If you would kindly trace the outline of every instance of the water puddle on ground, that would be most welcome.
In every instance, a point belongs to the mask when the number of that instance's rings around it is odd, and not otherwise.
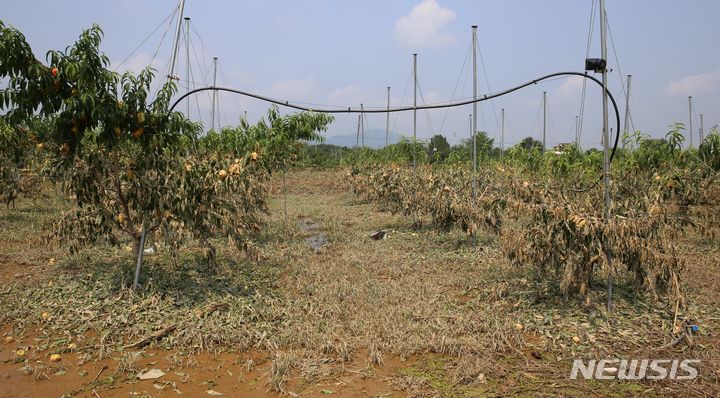
[[[306,237],[306,242],[311,249],[316,253],[320,253],[322,247],[326,245],[328,241],[326,234],[322,230],[322,226],[318,223],[308,219],[305,219],[298,222],[298,228],[306,234],[310,236]]]

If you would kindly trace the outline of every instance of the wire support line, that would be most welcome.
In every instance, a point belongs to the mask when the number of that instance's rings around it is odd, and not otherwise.
[[[455,99],[455,95],[460,82],[464,74],[466,65],[471,53],[472,49],[472,45],[470,45],[467,52],[462,65],[461,70],[452,92],[450,101],[453,101]],[[442,132],[444,127],[445,122],[448,116],[449,108],[447,108],[442,120],[438,131]]]
[[[491,91],[491,89],[488,77],[482,52],[479,46],[479,43],[476,43],[477,47],[478,55],[479,55],[487,89]],[[490,101],[493,112],[493,114],[495,121],[495,126],[498,131],[500,128],[500,124],[495,105],[494,101]]]
[[[168,19],[173,18],[173,19],[178,10],[176,8],[140,43],[121,63],[116,66],[113,70],[115,72],[131,58],[145,43],[148,40],[166,23]]]
[[[586,90],[586,85],[587,81],[585,80],[583,83],[581,98],[580,108],[579,113],[579,125],[576,136],[576,142],[579,146],[581,139],[583,127],[584,117],[585,104]],[[586,60],[589,56],[592,42],[594,28],[596,7],[598,6],[597,1],[593,0],[591,6],[591,10],[587,41],[586,52],[585,56]]]

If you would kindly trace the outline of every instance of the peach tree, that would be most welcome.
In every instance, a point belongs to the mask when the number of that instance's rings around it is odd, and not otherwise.
[[[227,238],[239,248],[245,248],[247,232],[257,227],[262,212],[266,209],[263,183],[268,171],[258,165],[258,156],[245,145],[234,151],[211,155],[194,150],[202,126],[186,119],[180,112],[167,112],[176,87],[172,81],[165,83],[154,96],[150,89],[154,74],[149,68],[136,75],[129,73],[120,75],[108,69],[109,59],[99,51],[103,31],[97,25],[82,33],[76,43],[63,51],[49,51],[46,57],[47,65],[36,59],[22,33],[0,22],[0,78],[7,81],[6,87],[0,90],[0,108],[7,111],[3,117],[9,125],[21,130],[32,115],[52,117],[52,133],[46,137],[44,150],[53,155],[55,170],[66,194],[73,199],[75,205],[56,225],[54,236],[73,250],[101,241],[118,242],[123,235],[131,240],[134,253],[139,254],[142,235],[155,233],[166,240],[173,253],[185,242],[191,239],[201,243],[209,260],[215,256],[211,238]],[[303,131],[304,121],[294,128]],[[321,123],[312,125],[312,129],[321,127]],[[251,146],[265,147],[261,142]]]

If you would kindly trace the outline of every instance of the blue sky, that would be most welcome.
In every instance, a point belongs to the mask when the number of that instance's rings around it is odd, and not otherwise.
[[[323,0],[251,1],[209,1],[187,0],[185,14],[192,18],[191,62],[195,84],[210,83],[211,57],[219,57],[218,83],[287,100],[318,104],[384,106],[387,86],[391,86],[392,105],[412,104],[411,68],[413,51],[418,53],[419,86],[427,103],[470,97],[472,93],[470,62],[461,71],[470,47],[470,25],[478,24],[478,42],[485,68],[480,65],[480,92],[498,91],[551,72],[583,69],[593,0],[452,1],[448,0],[342,1]],[[622,112],[625,104],[621,80],[632,73],[631,108],[634,127],[654,136],[662,136],[673,121],[688,123],[688,94],[694,97],[693,125],[696,145],[700,113],[704,114],[705,132],[720,122],[720,54],[716,43],[720,1],[714,0],[673,1],[669,0],[605,1],[618,61],[609,47],[610,89],[618,98]],[[82,30],[96,21],[106,31],[102,48],[116,66],[132,54],[119,70],[138,70],[151,63],[163,74],[169,63],[174,26],[161,39],[169,24],[165,23],[133,54],[133,50],[178,6],[176,0],[58,1],[34,0],[4,0],[1,19],[23,31],[41,60],[48,49],[62,49],[73,42]],[[481,105],[478,126],[499,140],[500,108],[506,108],[506,147],[529,135],[541,138],[541,92],[548,91],[548,145],[573,141],[575,117],[580,111],[581,79],[558,79]],[[418,138],[426,138],[440,131],[453,143],[469,135],[468,116],[472,107],[418,112]],[[246,110],[251,123],[264,114],[268,104],[221,93],[219,123],[232,125]],[[586,148],[600,143],[600,91],[588,84],[582,143]],[[204,94],[191,102],[191,117],[210,126],[209,97]],[[352,115],[338,115],[328,135],[355,134],[357,118]],[[391,116],[391,130],[412,136],[412,113]],[[367,115],[368,128],[385,129],[385,115]],[[600,56],[598,24],[595,20],[590,57]],[[185,77],[185,51],[181,46],[177,73]]]

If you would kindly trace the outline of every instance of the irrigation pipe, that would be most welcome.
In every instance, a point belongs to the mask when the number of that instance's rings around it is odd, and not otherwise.
[[[313,108],[286,101],[276,99],[257,94],[231,88],[215,86],[203,87],[192,90],[182,95],[173,103],[168,112],[168,116],[181,101],[192,95],[200,92],[213,90],[233,93],[298,110],[330,114],[351,113],[389,113],[428,109],[438,109],[462,106],[485,101],[506,95],[527,87],[552,78],[563,76],[579,76],[590,80],[603,87],[602,82],[596,78],[585,73],[579,72],[558,72],[543,76],[506,90],[495,93],[486,94],[476,99],[464,100],[444,103],[388,108],[374,109],[346,107],[334,109]],[[609,161],[613,160],[619,142],[620,132],[620,118],[617,104],[612,94],[609,89],[605,88],[607,94],[612,103],[615,115],[616,123],[616,135]]]

